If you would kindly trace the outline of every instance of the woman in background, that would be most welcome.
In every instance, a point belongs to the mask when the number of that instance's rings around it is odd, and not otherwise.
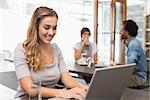
[[[96,43],[92,42],[89,41],[89,37],[91,36],[91,32],[90,32],[89,28],[85,27],[83,27],[81,31],[81,41],[75,44],[73,48],[74,50],[74,57],[75,61],[79,64],[89,64],[91,61],[91,63],[95,63],[96,64],[98,60],[97,49]],[[93,77],[91,76],[81,75],[79,73],[79,77],[80,76],[84,79],[85,79],[86,83],[90,83],[91,78]],[[90,66],[92,65],[87,65]]]
[[[81,62],[85,63],[85,61],[89,61],[87,60],[91,59],[92,63],[97,63],[98,59],[97,52],[97,48],[96,43],[92,42],[89,41],[89,37],[91,36],[91,32],[90,32],[89,28],[85,27],[83,27],[81,31],[81,41],[75,44],[73,48],[74,50],[74,58],[76,62],[80,62],[83,63]],[[85,56],[85,60],[84,58]]]

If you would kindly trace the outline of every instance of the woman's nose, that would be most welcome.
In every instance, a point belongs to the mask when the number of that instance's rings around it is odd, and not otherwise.
[[[51,28],[48,32],[49,35],[54,35],[54,32]]]
[[[86,38],[89,38],[89,35],[86,35]]]

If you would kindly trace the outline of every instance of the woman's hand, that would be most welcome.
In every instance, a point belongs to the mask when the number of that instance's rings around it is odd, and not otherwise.
[[[82,89],[86,91],[87,92],[89,88],[89,86],[85,85]]]
[[[78,87],[74,87],[76,88],[73,88],[69,90],[67,90],[71,93],[79,94],[84,95],[86,95],[86,91],[83,89]]]
[[[114,61],[110,61],[110,66],[116,66],[118,64]]]
[[[85,45],[89,45],[89,38],[83,38],[82,41],[83,44]]]
[[[81,84],[78,86],[86,92],[88,91],[89,86],[82,84]]]
[[[73,98],[77,100],[83,100],[85,98],[86,94],[85,90],[82,89],[78,87],[73,88],[68,90],[64,90],[64,89],[55,97],[68,98]]]

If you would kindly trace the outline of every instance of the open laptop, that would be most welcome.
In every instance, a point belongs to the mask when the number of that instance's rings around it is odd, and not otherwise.
[[[124,90],[128,85],[129,81],[129,77],[130,77],[136,65],[137,64],[128,64],[124,65],[119,65],[112,67],[108,67],[96,69],[93,76],[89,86],[89,89],[86,97],[85,100],[119,100]]]

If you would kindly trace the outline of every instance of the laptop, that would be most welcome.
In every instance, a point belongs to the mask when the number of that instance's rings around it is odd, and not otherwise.
[[[128,64],[124,65],[119,65],[115,66],[96,69],[93,76],[91,81],[89,85],[89,89],[86,96],[85,100],[118,100],[120,99],[123,92],[126,87],[128,86],[129,82],[129,78],[131,75],[136,65],[137,64]]]

